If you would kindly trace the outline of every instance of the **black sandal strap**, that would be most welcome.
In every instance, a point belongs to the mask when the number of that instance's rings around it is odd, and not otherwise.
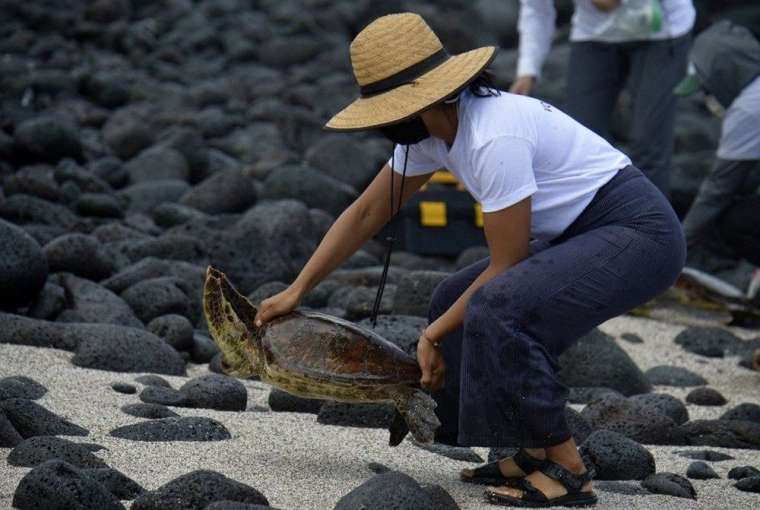
[[[562,466],[551,461],[547,460],[539,470],[548,477],[557,481],[565,487],[569,494],[574,494],[580,492],[582,487],[587,483],[591,481],[594,475],[594,470],[588,470],[584,473],[580,475],[574,474]]]
[[[520,449],[512,458],[516,465],[527,475],[539,470],[540,470],[545,460],[533,457],[527,453],[524,449]]]
[[[520,485],[520,489],[523,493],[521,498],[519,498],[521,501],[533,503],[547,503],[550,501],[544,493],[538,489],[534,487],[530,481],[526,479],[523,479]]]
[[[473,474],[471,478],[492,478],[494,479],[505,478],[501,471],[499,467],[499,461],[495,461],[483,465],[473,469]]]

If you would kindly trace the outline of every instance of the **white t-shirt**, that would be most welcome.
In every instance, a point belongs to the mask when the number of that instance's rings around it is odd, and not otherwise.
[[[740,95],[736,97],[726,112],[722,124],[722,132],[717,154],[719,158],[729,160],[749,160],[760,159],[760,76],[743,89]]]
[[[458,127],[456,137],[450,149],[443,140],[432,137],[410,146],[406,174],[410,176],[426,174],[439,169],[447,169],[453,173],[482,207],[483,212],[499,211],[532,195],[531,234],[533,238],[549,240],[559,235],[576,219],[589,203],[597,190],[611,179],[619,169],[631,164],[630,159],[599,136],[553,106],[533,98],[504,92],[494,97],[478,97],[466,90],[460,96],[458,104]],[[405,146],[395,146],[394,169],[399,175],[403,170]]]

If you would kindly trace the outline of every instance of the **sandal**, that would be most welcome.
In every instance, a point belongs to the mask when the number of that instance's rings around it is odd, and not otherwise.
[[[536,471],[541,467],[544,461],[533,457],[521,448],[515,455],[511,457],[519,469],[523,471],[524,475],[512,477],[507,477],[503,475],[499,467],[499,460],[482,465],[474,469],[470,477],[460,473],[460,479],[467,483],[487,485],[510,485],[524,476]]]
[[[489,490],[485,492],[486,499],[491,503],[505,506],[541,508],[558,506],[575,507],[594,506],[597,502],[597,496],[593,491],[584,492],[580,489],[587,483],[591,481],[595,474],[593,468],[578,476],[556,463],[546,460],[539,470],[546,476],[559,482],[568,491],[565,495],[550,499],[542,492],[534,487],[529,480],[523,478],[517,485],[524,492],[520,498],[496,493]]]

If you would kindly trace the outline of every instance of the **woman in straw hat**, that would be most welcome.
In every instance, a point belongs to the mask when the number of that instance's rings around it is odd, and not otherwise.
[[[421,384],[432,389],[441,425],[435,436],[440,443],[476,446],[520,446],[516,455],[461,473],[463,481],[494,485],[485,491],[490,502],[511,506],[592,505],[597,501],[590,484],[592,476],[580,457],[564,416],[568,392],[557,376],[557,356],[593,327],[650,299],[673,284],[683,265],[686,250],[679,222],[665,198],[622,153],[554,107],[536,99],[494,90],[483,75],[496,50],[489,46],[451,57],[421,17],[407,13],[380,17],[365,28],[351,43],[351,62],[362,96],[332,118],[326,128],[338,131],[377,129],[396,144],[393,156],[359,198],[335,222],[290,288],[262,302],[257,319],[259,323],[293,310],[305,294],[381,229],[395,208],[388,200],[389,186],[399,208],[439,168],[449,168],[481,204],[490,257],[454,273],[437,287],[430,302],[430,323],[421,334],[416,353],[423,374]]]

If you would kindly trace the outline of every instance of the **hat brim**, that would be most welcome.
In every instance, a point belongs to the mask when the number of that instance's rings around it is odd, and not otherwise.
[[[450,57],[444,63],[409,83],[370,97],[360,97],[338,113],[325,125],[326,129],[336,131],[352,131],[376,128],[405,120],[448,97],[465,86],[491,63],[495,55],[496,47],[483,47]]]
[[[673,93],[678,96],[688,96],[693,94],[702,88],[702,82],[696,74],[689,74],[682,79],[677,86],[673,89]]]

